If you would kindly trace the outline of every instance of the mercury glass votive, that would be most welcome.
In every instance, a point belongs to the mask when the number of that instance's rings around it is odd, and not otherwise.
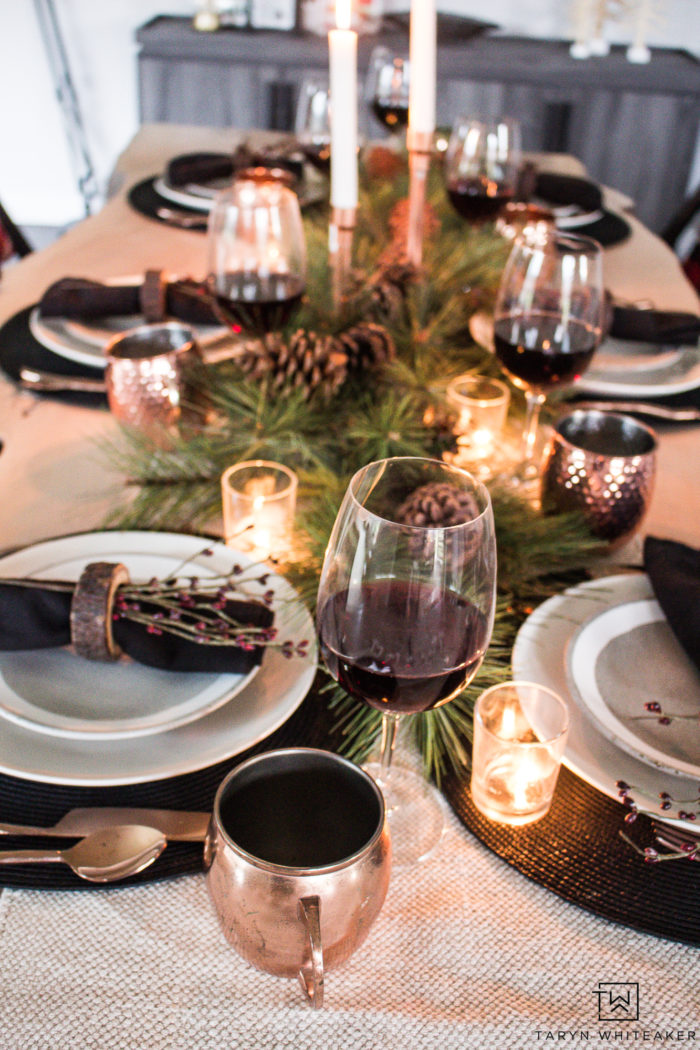
[[[478,474],[489,474],[491,470],[489,462],[495,454],[498,439],[504,428],[510,401],[510,392],[508,386],[500,380],[471,374],[457,376],[448,384],[446,395],[448,404],[458,419],[453,430],[457,438],[458,451],[456,459],[457,464],[473,466]]]
[[[477,809],[491,820],[515,826],[531,823],[543,817],[550,807],[560,768],[568,731],[569,719],[568,710],[562,698],[546,687],[533,683],[516,681],[496,685],[485,691],[477,700],[474,713],[471,790],[472,800]]]
[[[242,461],[230,467],[224,472],[221,479],[224,538],[227,545],[250,554],[260,560],[287,554],[290,550],[297,492],[297,475],[283,464],[264,460]]]
[[[542,507],[546,511],[562,512],[579,511],[593,534],[613,546],[627,541],[641,524],[652,496],[655,476],[657,439],[652,429],[630,416],[605,411],[577,409],[557,420],[544,457],[541,488]]]

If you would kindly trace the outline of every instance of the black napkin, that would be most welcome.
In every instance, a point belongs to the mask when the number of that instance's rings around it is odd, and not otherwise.
[[[655,596],[664,613],[671,628],[690,658],[700,671],[700,551],[677,542],[647,536],[644,545],[644,566],[652,584]]]
[[[235,169],[232,154],[206,153],[185,154],[174,158],[168,163],[165,173],[166,182],[172,187],[181,187],[191,183],[198,184],[206,183],[216,179],[231,177]]]
[[[626,240],[631,231],[629,224],[619,215],[604,208],[602,192],[599,186],[590,180],[582,177],[539,171],[528,182],[532,195],[553,208],[569,205],[577,206],[584,213],[601,213],[589,223],[570,228],[571,234],[582,234],[593,238],[606,248]]]
[[[280,168],[288,172],[297,180],[301,180],[304,174],[303,167],[304,158],[301,146],[293,139],[286,139],[265,147],[253,148],[246,143],[240,144],[231,154],[203,153],[186,154],[173,158],[166,167],[165,180],[172,188],[182,187],[189,184],[206,185],[215,181],[232,177],[236,172],[251,168]]]
[[[163,670],[178,671],[246,674],[260,663],[265,650],[260,645],[248,651],[238,647],[201,644],[165,632],[161,635],[149,633],[146,625],[118,618],[112,625],[114,639],[128,656],[140,663]],[[30,586],[0,584],[0,652],[61,647],[69,645],[71,641],[69,617],[73,593]],[[241,624],[259,627],[271,627],[275,616],[268,607],[258,602],[231,601],[226,602],[225,612]],[[148,603],[140,602],[142,609],[148,612]]]
[[[143,303],[140,285],[106,285],[93,280],[75,277],[66,277],[54,283],[46,290],[39,303],[39,312],[42,317],[54,317],[77,318],[86,320],[112,316],[138,315],[143,313]],[[214,311],[208,292],[202,283],[188,279],[165,283],[165,308],[167,315],[193,324],[219,325],[220,321]]]
[[[609,334],[620,339],[659,344],[695,344],[700,336],[700,316],[688,312],[672,311],[663,311],[630,307],[614,306],[611,326]]]
[[[583,213],[597,211],[602,208],[602,192],[596,184],[587,179],[581,177],[544,172],[538,172],[535,179],[534,194],[553,207],[572,205],[578,206]]]

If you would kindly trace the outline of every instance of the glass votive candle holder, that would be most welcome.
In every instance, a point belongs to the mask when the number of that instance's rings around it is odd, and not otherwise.
[[[546,687],[533,683],[516,681],[496,685],[485,691],[477,700],[474,713],[471,789],[473,803],[482,814],[494,821],[515,826],[531,823],[543,817],[549,809],[555,788],[567,739],[569,716],[566,704],[556,693]]]
[[[453,431],[457,438],[458,453],[456,461],[477,465],[481,463],[487,473],[490,469],[485,462],[495,453],[498,438],[504,428],[510,401],[510,390],[503,381],[487,377],[467,374],[456,377],[449,383],[446,393],[447,403],[458,418]]]
[[[285,555],[290,551],[296,501],[297,477],[293,471],[281,464],[264,460],[242,461],[228,468],[221,477],[224,536],[226,544],[262,560],[274,556]]]

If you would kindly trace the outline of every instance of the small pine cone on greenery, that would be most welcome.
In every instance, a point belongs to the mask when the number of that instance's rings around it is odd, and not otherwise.
[[[388,223],[389,232],[393,243],[393,249],[396,255],[405,259],[405,248],[408,236],[410,202],[405,198],[398,201],[393,207],[389,216]],[[439,233],[441,225],[435,208],[427,201],[424,209],[423,232],[424,240],[429,240]]]
[[[244,373],[253,379],[270,378],[272,391],[302,389],[307,400],[315,390],[320,390],[329,397],[346,381],[348,369],[347,353],[332,336],[324,336],[298,329],[287,342],[278,335],[268,336],[264,343],[256,342],[247,344],[238,362]]]
[[[421,527],[447,527],[468,522],[478,517],[480,513],[477,502],[472,494],[446,481],[428,483],[417,488],[401,505],[397,512],[397,520],[404,524]]]
[[[445,528],[474,521],[481,514],[477,502],[472,494],[448,482],[432,482],[419,487],[402,503],[397,512],[396,521],[406,525],[430,529]],[[468,559],[476,555],[481,543],[483,528],[483,523],[469,532],[458,535],[447,535],[447,549],[459,553],[460,557]],[[434,533],[417,533],[411,540],[417,554],[427,557],[433,557],[436,538]]]
[[[370,322],[365,322],[352,327],[338,336],[337,341],[347,355],[347,365],[349,371],[356,372],[374,368],[394,359],[396,355],[395,344],[388,330],[382,325]]]
[[[394,320],[398,315],[404,302],[409,284],[415,280],[417,273],[416,267],[405,258],[405,253],[398,255],[394,249],[383,253],[378,262],[378,268],[368,282],[371,305],[376,316]]]
[[[365,155],[364,162],[365,170],[370,178],[382,179],[394,179],[406,169],[406,159],[397,151],[381,145],[374,145]]]

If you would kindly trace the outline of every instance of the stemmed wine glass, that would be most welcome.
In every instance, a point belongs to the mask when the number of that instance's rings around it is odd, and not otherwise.
[[[409,99],[410,65],[407,57],[392,53],[387,47],[378,47],[372,52],[367,77],[366,94],[375,118],[396,136],[407,128],[409,116]]]
[[[506,204],[514,198],[517,188],[521,162],[520,128],[518,122],[505,117],[494,121],[461,116],[454,126],[448,145],[445,162],[445,180],[448,197],[456,211],[464,218],[473,223],[495,219]]]
[[[435,460],[412,457],[399,457],[373,462],[358,471],[351,480],[335,522],[325,556],[318,593],[317,624],[321,650],[329,672],[348,693],[382,712],[381,763],[369,767],[386,796],[395,861],[409,864],[428,854],[439,839],[444,825],[441,807],[421,775],[391,765],[399,720],[405,715],[429,711],[453,699],[475,675],[489,646],[494,616],[496,576],[496,544],[491,502],[486,488],[463,469]]]
[[[300,89],[295,120],[295,132],[296,138],[305,156],[313,166],[327,175],[330,171],[330,139],[329,88],[328,79],[314,76],[303,79]]]
[[[522,441],[522,462],[516,473],[516,480],[527,481],[536,478],[538,473],[534,452],[539,415],[548,391],[575,382],[589,365],[602,335],[604,296],[601,246],[591,238],[568,234],[549,227],[537,226],[516,240],[502,275],[494,313],[494,335],[495,353],[501,365],[516,386],[526,393],[526,413]]]
[[[213,298],[214,306],[222,321],[237,331],[263,336],[284,326],[300,303],[306,284],[306,255],[304,234],[298,198],[285,182],[285,172],[271,173],[266,169],[253,169],[234,181],[232,186],[217,196],[210,213],[208,224],[208,288]]]

